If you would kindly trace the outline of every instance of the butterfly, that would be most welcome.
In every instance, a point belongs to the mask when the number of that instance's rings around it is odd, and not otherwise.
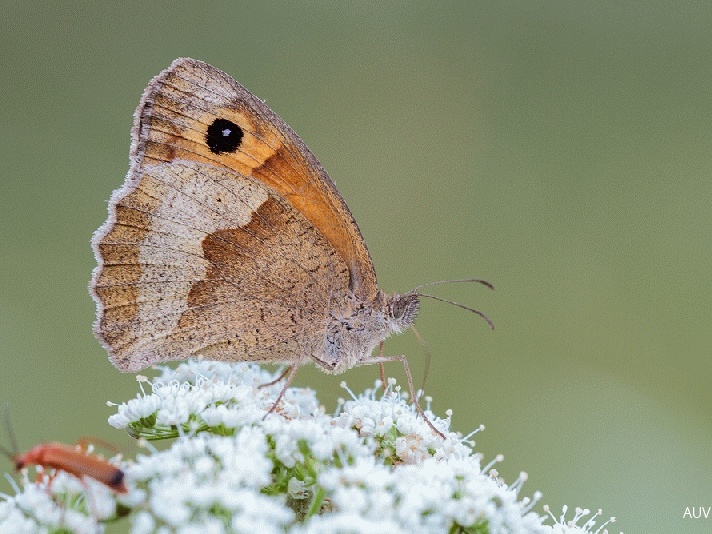
[[[92,244],[98,262],[90,287],[98,308],[94,332],[108,352],[111,363],[122,371],[133,372],[159,362],[197,357],[213,360],[287,363],[286,383],[278,402],[300,366],[310,361],[329,374],[337,374],[359,365],[400,361],[405,366],[412,396],[420,413],[405,356],[373,355],[374,349],[392,334],[402,332],[414,323],[419,307],[419,287],[403,294],[383,292],[378,286],[373,263],[356,222],[330,177],[298,136],[258,98],[225,73],[201,61],[181,57],[148,84],[135,114],[128,176],[109,201],[109,218],[94,234]]]

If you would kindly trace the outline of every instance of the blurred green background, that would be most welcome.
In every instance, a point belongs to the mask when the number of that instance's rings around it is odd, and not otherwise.
[[[438,302],[424,301],[417,326],[434,353],[426,390],[438,415],[452,407],[454,428],[465,433],[485,423],[476,444],[489,460],[501,451],[506,459],[497,469],[511,483],[522,469],[530,474],[522,495],[539,490],[558,515],[562,504],[586,507],[619,517],[611,532],[710,532],[712,520],[682,519],[686,506],[712,506],[712,312],[710,216],[712,201],[712,8],[708,2],[559,2],[340,2],[97,3],[15,2],[2,4],[0,20],[0,151],[3,160],[0,187],[0,353],[3,359],[1,400],[9,402],[21,448],[52,439],[71,443],[84,434],[98,436],[135,455],[131,439],[106,425],[106,400],[125,401],[138,391],[133,376],[116,372],[90,331],[95,309],[86,289],[94,261],[88,240],[106,217],[106,200],[126,174],[132,113],[148,80],[180,55],[202,59],[228,72],[270,105],[302,137],[331,174],[360,224],[385,289],[403,291],[427,281],[480,275],[496,284],[495,293],[476,286],[438,287],[432,291],[486,311],[497,324],[493,333],[475,316]],[[366,367],[332,378],[310,367],[299,372],[296,384],[315,387],[329,410],[334,406],[342,378],[356,391],[372,384],[378,370]],[[417,382],[423,375],[422,349],[410,333],[387,342],[387,354],[408,354]],[[394,364],[387,371],[401,380],[401,370]]]

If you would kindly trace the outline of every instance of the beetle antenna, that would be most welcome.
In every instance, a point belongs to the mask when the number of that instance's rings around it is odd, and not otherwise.
[[[15,456],[17,456],[18,452],[18,448],[16,438],[11,424],[10,417],[10,408],[9,403],[5,402],[5,421],[6,431],[12,447],[14,451],[14,453],[2,446],[0,446],[0,452],[5,455],[10,459],[14,461]]]

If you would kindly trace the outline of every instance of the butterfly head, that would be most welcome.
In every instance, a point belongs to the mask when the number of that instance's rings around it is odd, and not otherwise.
[[[419,300],[417,292],[410,292],[402,295],[395,293],[386,297],[387,303],[387,311],[390,328],[395,333],[401,333],[414,323],[419,309]]]

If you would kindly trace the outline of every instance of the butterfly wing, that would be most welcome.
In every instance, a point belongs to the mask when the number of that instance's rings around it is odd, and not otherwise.
[[[182,57],[151,81],[137,110],[132,158],[135,167],[157,162],[168,162],[178,159],[194,160],[228,168],[254,178],[272,188],[306,217],[339,253],[349,268],[351,289],[358,298],[367,301],[375,297],[377,288],[373,264],[360,232],[347,206],[319,162],[292,129],[259,99],[224,72],[205,63]],[[236,148],[205,142],[212,129],[218,129],[223,120],[235,124],[243,134]]]
[[[351,294],[366,302],[378,293],[372,262],[355,222],[325,171],[293,131],[259,100],[223,72],[196,60],[179,59],[150,83],[136,112],[131,153],[131,168],[123,186],[113,194],[109,207],[109,218],[92,240],[99,264],[93,275],[92,290],[99,311],[94,330],[109,352],[112,362],[123,371],[134,371],[160,361],[204,355],[214,359],[276,361],[290,361],[316,350],[330,309]]]

